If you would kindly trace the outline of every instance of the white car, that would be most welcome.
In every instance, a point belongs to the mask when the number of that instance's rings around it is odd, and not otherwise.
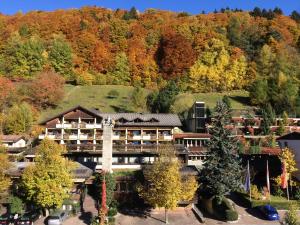
[[[68,216],[66,212],[58,212],[54,213],[55,214],[49,216],[47,220],[47,224],[50,225],[61,225],[63,222],[64,221],[66,220]]]

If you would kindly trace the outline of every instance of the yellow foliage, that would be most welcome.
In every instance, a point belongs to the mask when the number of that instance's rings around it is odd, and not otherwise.
[[[236,59],[232,59],[230,54],[225,45],[221,40],[216,39],[212,39],[206,46],[204,51],[194,65],[190,68],[189,75],[191,81],[190,85],[191,89],[195,92],[199,92],[220,91],[231,90],[239,88],[243,88],[247,84],[249,79],[246,79],[247,73],[247,63],[246,58],[242,55]]]
[[[6,152],[6,148],[0,143],[0,194],[6,191],[9,187],[11,183],[11,181],[9,177],[5,174],[5,172],[10,166],[10,164],[8,160],[8,156]]]
[[[298,169],[296,165],[295,156],[293,152],[288,148],[284,148],[281,152],[280,156],[279,157],[281,161],[281,162],[285,162],[286,166],[286,171],[289,176],[294,172],[298,171]]]
[[[63,200],[69,197],[68,191],[69,192],[73,184],[72,178],[71,171],[74,167],[73,163],[68,160],[61,155],[66,151],[62,146],[51,140],[45,139],[40,144],[37,149],[37,155],[35,165],[30,166],[25,169],[22,178],[22,185],[26,191],[26,195],[27,199],[33,201],[38,205],[44,208],[58,208],[62,206]]]
[[[175,208],[180,200],[184,200],[188,201],[192,199],[198,187],[195,177],[185,177],[181,178],[180,171],[179,173],[180,165],[178,161],[171,152],[170,155],[162,155],[159,160],[154,162],[153,165],[148,168],[144,172],[146,183],[145,185],[139,185],[137,189],[139,194],[146,202],[155,207],[163,207],[166,209],[171,209]]]
[[[256,185],[251,185],[251,198],[255,199],[256,200],[260,200],[262,196],[261,191],[260,193]]]

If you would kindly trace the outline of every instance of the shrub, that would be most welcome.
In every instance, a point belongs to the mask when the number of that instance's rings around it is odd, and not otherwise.
[[[108,216],[111,217],[115,216],[117,213],[117,208],[113,207],[111,207],[108,212]]]
[[[117,90],[113,89],[114,90],[109,91],[107,97],[110,98],[117,98],[119,96],[119,92]]]
[[[294,197],[296,200],[300,200],[300,188],[297,188],[295,192]],[[283,194],[283,191],[282,192]]]
[[[283,190],[279,187],[276,187],[275,192],[274,191],[275,196],[282,197],[284,194]],[[300,194],[300,192],[298,193]],[[298,196],[300,197],[300,195]]]
[[[22,200],[18,197],[14,196],[12,196],[9,198],[10,208],[9,206],[10,210],[10,213],[15,214],[21,214],[23,212],[24,204]]]
[[[296,207],[294,205],[290,205],[289,209],[286,213],[284,219],[285,224],[292,225],[296,225],[298,224],[298,220],[297,216]]]
[[[251,197],[256,200],[260,200],[261,198],[261,194],[258,189],[256,185],[251,185]]]
[[[226,220],[229,221],[234,221],[238,220],[238,213],[234,210],[227,210],[225,211],[226,215]]]
[[[214,215],[220,219],[222,219],[228,221],[234,221],[238,219],[238,213],[237,213],[232,205],[227,198],[223,198],[221,203],[218,203],[216,199],[213,199],[213,211]]]

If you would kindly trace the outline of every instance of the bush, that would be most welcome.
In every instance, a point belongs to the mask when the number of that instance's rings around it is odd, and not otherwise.
[[[256,185],[251,185],[251,197],[256,200],[260,200],[261,198],[261,194],[258,189]]]
[[[284,194],[283,190],[279,187],[278,186],[275,190],[274,195],[280,197],[282,197]],[[300,192],[299,193],[300,195]]]
[[[225,211],[226,215],[226,220],[229,221],[234,221],[238,220],[238,213],[234,210],[227,210]]]
[[[117,98],[119,96],[119,92],[117,90],[113,89],[114,90],[109,91],[107,97],[110,98]]]
[[[296,225],[298,224],[298,220],[297,216],[296,207],[294,205],[290,205],[289,209],[285,214],[284,220],[285,224],[290,225]]]
[[[117,213],[117,208],[113,207],[111,207],[108,212],[108,216],[111,217],[115,216]]]
[[[221,203],[219,203],[215,200],[217,199],[213,199],[213,209],[214,215],[220,219],[228,221],[234,221],[238,219],[238,214],[235,210],[231,203],[229,202],[227,198],[223,198]]]
[[[12,195],[9,199],[10,207],[9,205],[10,213],[15,214],[20,214],[25,210],[23,210],[25,205],[24,204],[22,200],[19,197],[13,196]]]
[[[295,192],[294,197],[296,200],[300,200],[300,188],[297,188]],[[282,191],[282,193],[283,193],[283,192]]]

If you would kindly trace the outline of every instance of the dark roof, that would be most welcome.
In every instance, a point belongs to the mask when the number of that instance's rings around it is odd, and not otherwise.
[[[282,136],[276,139],[279,140],[300,140],[300,133],[298,132],[293,132]]]
[[[25,168],[31,165],[34,165],[34,162],[13,162],[11,167],[7,170],[7,174],[14,177],[20,177],[24,171]],[[75,179],[82,178],[86,179],[90,177],[92,175],[93,171],[87,167],[81,164],[82,163],[75,162],[75,164],[76,168],[72,171],[73,174]]]
[[[21,139],[25,139],[24,136],[20,135],[0,135],[0,141],[5,142],[16,142],[20,140]]]
[[[178,127],[182,126],[182,124],[177,114],[164,114],[160,113],[156,114],[144,113],[99,113],[100,116],[104,118],[109,118],[109,117],[116,122],[116,125],[129,126],[140,126],[138,125],[145,126],[171,126]]]
[[[123,126],[169,126],[178,127],[182,126],[182,124],[177,114],[161,114],[139,113],[102,113],[97,110],[93,109],[90,110],[85,108],[81,106],[76,106],[72,108],[52,117],[40,123],[43,125],[50,121],[54,119],[62,116],[68,113],[77,109],[84,111],[96,117],[106,118],[104,119],[110,118],[116,122],[116,125]]]
[[[79,105],[74,107],[73,107],[56,115],[49,118],[41,122],[40,124],[43,125],[52,120],[56,118],[62,117],[64,115],[68,113],[78,109],[88,113],[96,117],[100,117],[98,113],[97,114],[95,110],[90,110]]]

